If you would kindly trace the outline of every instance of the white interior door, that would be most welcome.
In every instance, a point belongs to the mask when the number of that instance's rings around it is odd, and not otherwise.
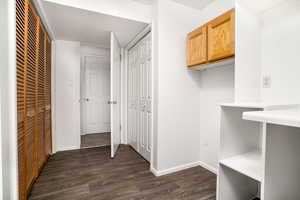
[[[116,37],[114,33],[111,33],[111,98],[110,102],[111,108],[111,157],[114,158],[121,142],[121,48],[117,38]]]
[[[151,64],[151,34],[149,33],[140,41],[129,51],[128,82],[128,138],[129,144],[147,160],[150,161],[151,149],[151,132],[152,116],[151,112],[152,92],[152,87]]]
[[[110,115],[110,107],[107,102],[110,100],[110,70],[109,59],[105,58],[93,56],[84,56],[84,83],[83,92],[84,108],[83,115],[84,117],[82,130],[83,134],[88,134],[99,133],[110,132],[111,127],[110,126],[111,122]]]
[[[129,51],[128,68],[128,142],[138,153],[138,140],[139,112],[139,86],[140,88],[139,79],[139,70],[140,70],[138,66],[138,53],[137,48],[134,48]]]

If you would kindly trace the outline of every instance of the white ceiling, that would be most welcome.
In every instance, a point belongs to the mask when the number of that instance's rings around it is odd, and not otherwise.
[[[205,7],[209,4],[213,2],[214,1],[216,0],[172,0],[176,2],[184,5],[190,7],[197,9],[201,9]]]
[[[153,0],[131,0],[133,1],[145,4],[150,5],[153,3]]]
[[[110,47],[110,32],[114,32],[119,40],[121,45],[124,46],[130,42],[134,37],[136,35],[148,25],[145,23],[139,22],[117,17],[76,8],[66,6],[58,4],[45,1],[41,1],[47,18],[51,28],[54,33],[56,40],[63,40],[78,41],[83,43],[92,44],[104,47]]]
[[[263,12],[271,8],[272,8],[282,2],[288,0],[240,0],[240,4],[241,3],[245,6],[257,12]]]

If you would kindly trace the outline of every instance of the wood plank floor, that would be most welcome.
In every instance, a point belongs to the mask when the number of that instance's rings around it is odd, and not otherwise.
[[[100,133],[92,134],[82,135],[81,138],[81,148],[86,148],[95,147],[106,146],[110,145],[110,132],[106,133]]]
[[[210,172],[200,167],[196,167],[168,175],[156,177],[149,171],[149,164],[128,146],[121,146],[118,155],[115,159],[110,159],[110,147],[91,148],[64,152],[60,152],[50,157],[41,174],[37,181],[34,185],[29,200],[184,200],[214,200],[216,197],[216,176]]]

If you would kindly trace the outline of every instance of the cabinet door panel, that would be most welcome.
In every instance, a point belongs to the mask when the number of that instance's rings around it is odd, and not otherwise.
[[[209,23],[208,26],[208,61],[214,61],[222,59],[233,56],[235,53],[235,14],[234,10],[231,10],[217,18]]]
[[[187,62],[188,66],[192,66],[201,64],[206,62],[207,60],[207,26],[204,26],[190,33],[187,38]]]

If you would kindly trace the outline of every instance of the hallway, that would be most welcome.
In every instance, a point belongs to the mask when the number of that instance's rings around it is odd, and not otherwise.
[[[210,172],[200,167],[193,168],[165,176],[155,177],[149,170],[149,164],[133,150],[130,147],[122,145],[119,150],[119,153],[115,159],[110,159],[110,147],[104,147],[94,148],[62,152],[60,152],[50,157],[43,170],[33,187],[29,200],[116,200],[143,199],[147,200],[151,199],[164,200],[194,199],[209,200],[215,199],[216,181],[216,176]]]

